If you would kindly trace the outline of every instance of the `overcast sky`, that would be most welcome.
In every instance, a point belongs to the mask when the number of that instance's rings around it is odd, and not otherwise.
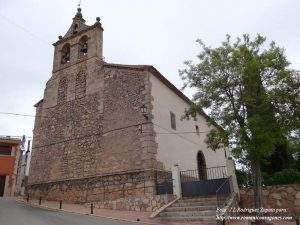
[[[93,24],[97,16],[101,16],[101,22],[104,29],[104,57],[107,62],[127,64],[147,64],[155,66],[163,75],[179,88],[183,85],[178,75],[178,69],[182,68],[183,62],[188,59],[194,59],[199,49],[195,41],[198,37],[211,46],[217,46],[225,37],[227,33],[235,37],[244,33],[249,33],[253,35],[260,33],[267,36],[268,40],[273,40],[286,49],[286,54],[294,69],[300,69],[300,21],[299,17],[300,7],[300,0],[294,0],[188,0],[82,0],[82,12],[87,24]],[[43,92],[46,82],[51,76],[53,49],[52,43],[58,40],[57,36],[62,35],[68,30],[76,11],[78,1],[64,0],[0,0],[0,27],[1,31],[0,40],[0,86],[1,90],[0,101],[0,112],[9,112],[35,115],[35,110],[33,105],[43,97]],[[34,118],[0,115],[0,135],[25,135],[32,136]],[[190,98],[193,92],[186,89],[186,93]]]

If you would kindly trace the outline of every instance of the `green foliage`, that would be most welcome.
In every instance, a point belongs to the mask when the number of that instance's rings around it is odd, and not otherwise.
[[[219,131],[215,129],[212,129],[210,133],[207,134],[207,138],[205,140],[206,143],[209,148],[215,151],[220,148],[221,148],[225,145],[226,147],[228,144],[228,134],[225,132]]]
[[[285,141],[276,145],[275,144],[275,148],[272,154],[263,160],[262,161],[261,166],[262,172],[264,172],[267,174],[271,175],[276,172],[281,171],[290,167],[293,161],[292,159],[292,155],[289,151],[288,147],[288,143],[289,142]]]
[[[250,184],[250,178],[249,180],[250,174],[243,170],[238,170],[238,168],[235,172],[236,174],[237,182],[239,187],[248,187],[252,184]]]
[[[300,183],[300,172],[296,170],[292,169],[285,169],[285,170],[278,172],[277,172],[270,176],[265,177],[264,182],[265,185],[272,185],[283,184],[287,184]]]
[[[185,86],[196,88],[196,93],[194,96],[194,104],[188,112],[190,113],[199,112],[203,109],[208,109],[210,117],[224,128],[224,132],[220,129],[214,130],[208,135],[207,143],[210,148],[218,147],[220,145],[216,142],[228,143],[235,155],[241,162],[246,163],[252,160],[261,160],[271,155],[274,150],[279,144],[284,142],[286,137],[300,127],[299,117],[300,113],[299,93],[300,87],[299,76],[289,68],[289,64],[284,53],[284,49],[278,47],[273,41],[267,46],[265,37],[258,35],[252,40],[249,35],[244,35],[233,42],[228,34],[225,41],[218,47],[214,48],[206,46],[201,40],[196,41],[200,44],[202,49],[198,56],[199,61],[195,64],[190,61],[185,62],[186,68],[180,71],[180,75],[185,82]],[[224,136],[228,136],[226,141]]]
[[[300,171],[300,132],[296,133],[294,133],[294,135],[289,139],[288,146],[289,153],[292,157],[291,164],[291,168],[295,169],[299,171]]]
[[[300,128],[300,81],[299,74],[289,68],[289,64],[284,53],[284,49],[279,47],[273,42],[268,45],[265,37],[258,35],[252,39],[246,34],[232,42],[230,36],[218,47],[214,48],[206,46],[201,40],[197,40],[202,49],[198,56],[199,62],[195,64],[190,61],[185,62],[186,68],[179,71],[182,78],[185,82],[184,87],[188,86],[197,89],[194,98],[194,105],[190,108],[190,113],[196,111],[200,113],[204,109],[208,109],[212,119],[225,129],[213,129],[208,135],[207,141],[208,147],[213,149],[227,142],[235,155],[241,162],[250,167],[253,174],[253,182],[255,207],[261,207],[262,202],[261,189],[261,163],[272,155],[277,146],[281,145]],[[228,134],[228,142],[223,139],[224,135]]]

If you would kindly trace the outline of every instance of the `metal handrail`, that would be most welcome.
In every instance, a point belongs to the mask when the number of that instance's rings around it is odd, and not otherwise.
[[[226,166],[218,166],[220,167],[201,168],[193,170],[180,171],[180,174],[183,182],[186,182],[198,180],[210,180],[215,179],[226,178],[228,177],[228,173],[226,169]]]
[[[209,170],[207,169],[221,168],[226,168],[225,164],[224,166],[208,167],[203,167],[203,169]],[[181,172],[185,172],[194,171],[198,169],[193,169],[195,170],[189,170],[179,171]]]

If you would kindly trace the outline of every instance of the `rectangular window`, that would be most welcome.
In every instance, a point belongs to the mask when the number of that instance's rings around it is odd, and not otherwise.
[[[200,135],[199,129],[198,125],[195,125],[196,133],[198,135]]]
[[[9,146],[0,146],[0,155],[11,155],[11,147]]]
[[[174,113],[172,112],[170,112],[171,127],[172,129],[176,130],[176,118]]]

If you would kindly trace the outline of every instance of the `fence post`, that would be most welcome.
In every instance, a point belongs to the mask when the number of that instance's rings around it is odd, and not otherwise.
[[[59,209],[62,209],[62,200],[60,200]]]
[[[91,203],[91,214],[95,213],[94,212],[94,205],[95,204]]]
[[[175,164],[172,169],[172,173],[173,187],[173,194],[177,196],[178,197],[182,197],[181,184],[180,172],[178,164]]]
[[[232,183],[234,192],[238,195],[239,198],[239,190],[236,176],[235,171],[235,165],[234,161],[230,158],[229,157],[226,161],[226,166],[228,173],[229,178],[231,175],[232,179]]]

